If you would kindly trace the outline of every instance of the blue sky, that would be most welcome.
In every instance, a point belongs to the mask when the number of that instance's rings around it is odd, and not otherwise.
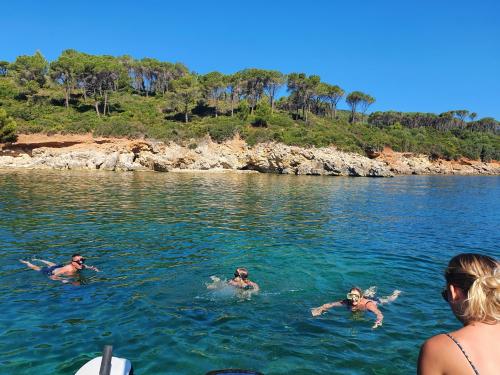
[[[403,0],[313,1],[168,1],[89,0],[85,1],[6,1],[2,6],[2,46],[0,50],[0,60],[14,60],[16,56],[40,50],[49,60],[55,59],[63,49],[71,48],[94,54],[131,55],[137,58],[154,57],[162,60],[182,62],[199,74],[217,70],[227,73],[250,67],[280,70],[285,73],[300,72],[320,75],[323,81],[341,86],[347,91],[361,90],[377,99],[371,110],[391,110],[433,112],[439,113],[450,109],[466,109],[477,112],[480,117],[500,117],[500,0],[464,1],[460,0],[408,1]]]

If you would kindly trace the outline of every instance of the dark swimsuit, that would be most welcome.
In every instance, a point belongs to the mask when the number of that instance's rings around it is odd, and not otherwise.
[[[48,276],[52,276],[53,275],[53,271],[59,268],[65,267],[62,265],[54,265],[56,266],[44,267],[39,271]]]
[[[444,334],[449,337],[458,347],[462,352],[469,363],[473,370],[476,375],[479,375],[479,373],[472,362],[469,358],[465,351],[457,340],[451,335],[447,333]]]

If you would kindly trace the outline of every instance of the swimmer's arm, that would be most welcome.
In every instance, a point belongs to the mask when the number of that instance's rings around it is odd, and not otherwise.
[[[250,282],[250,286],[252,287],[254,292],[258,292],[260,289],[257,283],[253,282]]]
[[[314,316],[318,316],[329,309],[335,307],[339,307],[344,305],[344,302],[342,301],[338,301],[334,302],[328,303],[316,308],[311,309],[311,314]]]
[[[63,269],[66,267],[60,267],[62,268],[58,268],[52,271],[51,279],[53,277],[57,277],[57,276],[66,274],[67,272]]]
[[[51,279],[57,281],[61,281],[63,283],[68,283],[68,279],[60,277],[60,276],[54,274],[48,277]]]
[[[384,318],[383,315],[374,302],[370,302],[372,303],[368,303],[366,307],[367,309],[375,314],[377,319],[376,319],[375,323],[372,327],[372,328],[376,328],[382,325],[383,319]]]
[[[88,265],[84,265],[84,269],[87,269],[92,270],[96,272],[100,272],[100,271],[97,267]]]

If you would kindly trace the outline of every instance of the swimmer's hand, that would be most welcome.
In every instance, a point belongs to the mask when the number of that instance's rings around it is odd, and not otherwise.
[[[212,281],[212,283],[208,284],[206,284],[207,289],[216,289],[220,286],[220,282],[221,282],[220,278],[219,278],[215,276],[210,276],[210,278]]]
[[[311,312],[312,316],[319,316],[325,311],[322,307],[319,307],[311,309]]]
[[[381,326],[382,326],[382,321],[376,321],[374,325],[373,324],[372,329],[375,329]]]
[[[85,270],[86,269],[92,270],[96,272],[101,272],[97,267],[93,266],[85,266]]]

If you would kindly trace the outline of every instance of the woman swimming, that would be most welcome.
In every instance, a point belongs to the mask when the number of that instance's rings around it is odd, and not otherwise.
[[[384,316],[378,308],[377,305],[394,301],[398,297],[401,292],[398,290],[394,291],[391,296],[382,299],[378,302],[372,299],[366,298],[361,289],[357,287],[353,287],[349,292],[346,299],[340,301],[328,303],[316,308],[311,309],[312,316],[318,316],[325,312],[331,308],[345,306],[353,312],[360,311],[372,311],[376,316],[376,320],[372,328],[376,328],[382,325]]]
[[[249,279],[248,278],[249,273],[247,269],[242,267],[240,267],[235,270],[234,274],[234,278],[228,281],[228,284],[237,288],[242,289],[252,289],[252,291],[256,292],[260,289],[257,283],[253,282]]]

